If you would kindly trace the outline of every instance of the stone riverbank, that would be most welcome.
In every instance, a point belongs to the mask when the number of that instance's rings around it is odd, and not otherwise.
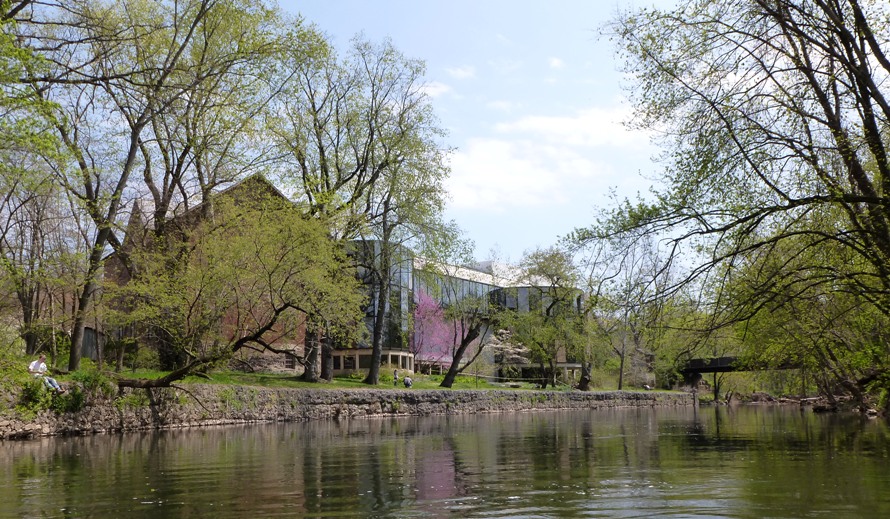
[[[694,405],[694,395],[685,393],[613,391],[607,392],[576,392],[484,390],[374,390],[293,389],[208,385],[186,385],[184,390],[175,388],[129,390],[118,398],[89,401],[80,412],[59,414],[45,410],[29,420],[7,412],[0,416],[0,439],[16,439],[43,436],[104,433],[250,423],[300,421],[322,419],[348,419],[374,417],[446,414],[462,414],[569,409],[599,409],[625,407],[661,407]]]

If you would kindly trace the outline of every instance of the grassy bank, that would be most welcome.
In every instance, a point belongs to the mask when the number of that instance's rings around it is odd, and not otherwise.
[[[155,379],[164,376],[166,372],[151,370],[127,370],[118,374],[98,367],[85,358],[78,372],[68,373],[52,370],[52,376],[69,391],[63,395],[57,395],[45,387],[40,379],[36,379],[27,373],[27,366],[31,359],[6,357],[0,371],[2,398],[6,402],[2,414],[17,414],[23,417],[33,416],[43,410],[52,410],[56,412],[78,412],[90,401],[98,398],[121,399],[115,378],[136,378]],[[197,376],[190,376],[174,384],[186,389],[191,385],[211,385],[281,389],[406,391],[402,378],[394,385],[392,369],[382,371],[379,385],[370,385],[363,383],[364,373],[358,373],[348,376],[335,377],[332,381],[324,381],[313,383],[302,381],[297,375],[285,373],[245,372],[229,370],[219,370]],[[533,382],[503,384],[472,376],[458,376],[451,390],[493,390],[526,391],[537,389]],[[412,391],[440,389],[444,375],[412,374]],[[550,390],[567,391],[572,389],[568,386],[559,386]]]

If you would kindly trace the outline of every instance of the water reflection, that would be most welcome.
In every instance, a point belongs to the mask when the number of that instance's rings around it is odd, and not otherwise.
[[[890,444],[885,423],[851,416],[819,415],[788,408],[637,409],[361,420],[173,431],[127,435],[45,439],[0,443],[0,517],[255,517],[650,517],[654,516],[715,517],[887,516],[889,512]]]

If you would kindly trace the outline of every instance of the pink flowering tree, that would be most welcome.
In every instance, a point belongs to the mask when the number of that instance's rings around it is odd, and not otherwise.
[[[415,296],[414,331],[415,335],[413,347],[416,358],[428,362],[444,362],[450,365],[441,387],[451,387],[457,375],[473,363],[482,353],[481,340],[486,334],[490,322],[486,315],[484,301],[480,298],[468,297],[454,302],[445,309],[430,295],[422,290],[417,290]],[[473,350],[473,354],[465,363],[461,364],[467,351]]]
[[[412,348],[415,358],[425,362],[441,362],[450,358],[452,349],[454,345],[454,325],[445,317],[445,312],[434,298],[422,290],[418,290],[415,295],[414,330],[414,340]]]

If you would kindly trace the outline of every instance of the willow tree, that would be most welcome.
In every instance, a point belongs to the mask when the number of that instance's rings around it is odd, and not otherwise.
[[[654,203],[626,204],[616,212],[612,222],[618,231],[633,228],[665,233],[685,252],[696,246],[701,258],[685,281],[701,281],[706,275],[726,273],[753,255],[770,251],[781,242],[785,258],[818,258],[810,252],[829,246],[847,251],[858,259],[847,266],[795,262],[793,278],[783,269],[773,270],[773,281],[796,279],[798,288],[815,285],[834,286],[856,294],[883,314],[890,314],[890,206],[887,196],[890,179],[886,132],[890,119],[888,42],[890,38],[890,6],[882,2],[802,0],[685,0],[674,11],[644,10],[622,14],[613,26],[633,84],[630,89],[636,108],[635,126],[658,131],[666,151],[662,186]],[[759,312],[770,293],[751,291],[747,300],[733,302],[739,313],[713,307],[724,318],[714,322],[715,327]],[[721,277],[717,276],[711,304],[722,304]]]
[[[445,151],[437,142],[442,135],[423,84],[424,63],[407,58],[388,41],[376,45],[356,37],[347,53],[342,57],[325,41],[319,37],[309,60],[301,50],[294,56],[286,55],[286,68],[294,70],[293,82],[267,126],[283,158],[282,167],[301,200],[307,202],[309,214],[332,222],[331,232],[334,239],[347,240],[377,238],[384,246],[366,260],[372,290],[382,292],[375,295],[375,319],[372,329],[374,360],[367,382],[376,384],[389,296],[389,278],[397,248],[440,219],[443,191],[441,183],[447,172],[444,162]],[[318,380],[318,374],[311,365],[306,372],[306,380]],[[324,334],[320,322],[315,331]],[[331,344],[322,342],[327,351]]]

